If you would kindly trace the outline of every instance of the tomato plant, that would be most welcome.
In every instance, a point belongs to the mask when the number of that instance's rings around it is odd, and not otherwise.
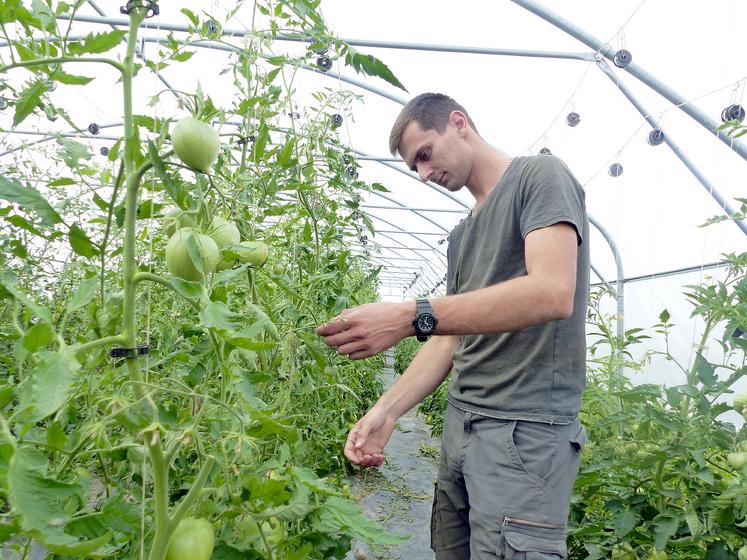
[[[644,383],[634,384],[621,372],[624,366],[632,377],[646,373],[653,356],[674,360],[668,353],[667,336],[672,327],[669,314],[663,311],[653,329],[662,336],[663,350],[653,350],[634,361],[632,348],[647,336],[642,328],[631,328],[622,337],[615,334],[612,319],[599,311],[603,291],[592,295],[589,318],[598,340],[590,346],[589,377],[582,410],[582,420],[589,432],[589,444],[585,450],[572,504],[568,558],[593,559],[621,556],[680,559],[711,558],[733,558],[747,535],[747,483],[742,455],[747,439],[744,426],[739,430],[718,417],[733,408],[723,400],[735,382],[747,374],[743,341],[729,335],[745,321],[742,315],[747,254],[726,256],[727,270],[725,280],[690,287],[686,295],[706,327],[695,350],[695,358],[689,368],[680,363],[685,383],[668,387]],[[714,341],[725,350],[723,363],[707,360],[707,346]]]
[[[292,74],[300,69],[296,56],[280,56],[268,66],[258,46],[282,28],[330,45],[343,60],[374,74],[397,81],[376,58],[361,55],[333,36],[311,6],[300,17],[293,4],[257,1],[258,27],[231,48],[228,68],[235,94],[221,107],[196,83],[194,94],[173,91],[180,99],[164,120],[135,102],[147,91],[141,76],[190,60],[196,44],[221,38],[221,24],[183,9],[187,29],[178,40],[165,36],[156,60],[135,57],[146,3],[129,3],[129,30],[104,28],[78,39],[75,15],[81,3],[47,1],[4,5],[2,22],[10,48],[0,51],[1,87],[13,120],[10,131],[28,119],[68,122],[82,132],[90,122],[57,103],[51,84],[83,89],[92,78],[74,74],[75,68],[105,66],[117,75],[121,96],[113,96],[112,114],[124,111],[118,139],[94,152],[84,140],[61,136],[0,163],[0,440],[0,541],[9,554],[72,557],[149,558],[208,556],[206,519],[215,524],[215,553],[223,557],[342,559],[354,537],[378,544],[398,541],[367,518],[347,496],[342,448],[348,425],[370,405],[380,390],[378,359],[354,367],[336,358],[314,334],[314,327],[346,306],[375,299],[378,269],[350,252],[349,241],[372,227],[357,209],[356,190],[369,187],[347,174],[346,151],[324,117],[330,107],[349,115],[355,95],[342,91],[321,92],[308,120],[293,130],[276,126],[293,100]],[[259,540],[243,535],[233,521],[250,517],[258,521]],[[184,553],[169,547],[200,531],[206,536]],[[221,244],[229,262],[246,265],[215,272]],[[271,250],[278,275],[260,268]],[[323,372],[333,365],[339,369],[333,384]],[[244,142],[219,142],[216,131]],[[184,106],[192,116],[180,119]]]

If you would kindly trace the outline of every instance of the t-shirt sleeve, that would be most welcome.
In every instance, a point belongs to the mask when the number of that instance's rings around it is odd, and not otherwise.
[[[578,245],[583,244],[584,225],[586,221],[585,195],[582,187],[562,161],[556,157],[547,155],[537,157],[527,165],[522,178],[520,203],[521,207],[520,225],[522,237],[526,237],[532,231],[563,222],[571,224],[576,230]]]

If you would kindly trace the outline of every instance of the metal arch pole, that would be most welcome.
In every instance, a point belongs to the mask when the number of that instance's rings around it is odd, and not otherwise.
[[[747,225],[744,221],[734,218],[736,212],[719,192],[707,179],[668,134],[664,133],[663,138],[667,145],[724,211],[730,216],[737,227],[747,236]],[[656,119],[644,108],[642,104],[629,89],[627,86],[620,81],[605,59],[601,59],[596,63],[603,73],[609,77],[628,100],[653,128],[661,130],[660,126]]]
[[[403,228],[401,228],[395,224],[377,216],[369,212],[366,212],[369,216],[382,222],[386,224],[401,230],[401,231],[406,232]],[[429,248],[436,249],[436,248],[431,245],[425,241],[412,234],[411,235],[419,241],[424,244]],[[435,254],[445,259],[446,255],[437,249]]]
[[[747,160],[747,145],[730,137],[721,131],[717,130],[720,124],[698,108],[691,105],[687,100],[632,61],[625,70],[649,87],[661,95],[687,114],[710,132],[715,134],[718,138],[744,159]],[[602,57],[613,60],[614,56],[611,47],[559,15],[551,11],[534,0],[510,0],[515,3],[550,23],[593,49]]]
[[[388,235],[379,233],[377,231],[377,235],[380,235],[400,245],[405,249],[409,250],[413,250],[405,245],[405,244],[395,239]],[[429,267],[436,277],[436,283],[442,279],[430,265],[430,264],[427,260],[425,261],[429,266]],[[438,248],[432,248],[431,251],[438,251]],[[415,262],[417,261],[412,261]]]
[[[609,283],[597,268],[592,264],[593,265],[590,265],[591,270],[593,271],[609,291],[616,296],[616,291]]]
[[[587,53],[547,51],[530,51],[518,49],[502,49],[478,47],[440,45],[416,43],[391,42],[342,38],[344,42],[352,46],[358,46],[391,49],[410,50],[415,50],[469,54],[538,57],[536,58],[555,58],[579,60],[593,60],[593,54]],[[86,16],[76,14],[74,20],[81,22],[125,26],[129,24],[128,20],[104,17]],[[188,26],[184,25],[164,23],[153,24],[146,20],[140,27],[147,29],[182,32],[188,33]],[[313,39],[303,36],[277,35],[273,39],[278,41],[312,43]],[[223,29],[221,36],[244,37],[248,34],[246,30],[234,29]],[[69,20],[70,16],[63,14],[58,19]],[[270,33],[263,33],[266,38],[270,37]]]
[[[437,278],[440,278],[440,274],[431,266],[431,262],[425,258],[423,261],[433,272]],[[429,245],[425,242],[421,240],[418,240],[425,244],[429,247],[434,250],[435,254],[443,258],[444,257],[443,253],[436,248]],[[369,214],[371,216],[376,219],[393,226],[394,227],[399,227],[383,219],[373,215]],[[442,266],[446,266],[446,262],[441,262]],[[389,239],[393,239],[390,236]]]
[[[101,140],[115,140],[120,138],[96,136],[82,134],[78,131],[72,130],[70,131],[57,133],[53,135],[48,135],[38,140],[17,146],[0,153],[0,157],[2,157],[16,151],[56,139],[58,136],[67,137],[81,137],[92,140],[100,139]],[[110,124],[99,125],[99,129],[121,126],[122,123],[112,123]],[[26,134],[33,135],[39,133],[28,131],[13,131],[12,134]]]
[[[617,279],[617,289],[615,295],[617,302],[617,334],[621,340],[624,336],[624,274],[623,270],[622,259],[616,244],[610,233],[595,219],[589,215],[589,222],[600,232],[607,242],[611,250],[616,263]]]
[[[588,61],[594,60],[594,54],[586,53],[566,53],[550,51],[530,51],[514,49],[495,49],[407,43],[392,43],[376,41],[350,40],[342,39],[349,44],[369,47],[477,54],[569,59]],[[688,101],[641,68],[636,63],[632,63],[625,68],[631,74],[685,112],[710,132],[715,133],[718,138],[747,161],[747,146],[740,142],[716,130],[720,125],[703,112],[687,103]],[[609,46],[533,0],[510,0],[535,14],[584,43],[600,55],[612,60],[614,54]],[[112,25],[128,25],[127,20],[108,18],[76,15],[74,19],[78,21]],[[187,26],[161,23],[157,26],[146,23],[142,27],[184,32],[188,32]],[[281,41],[310,42],[310,38],[300,37],[279,36],[274,38]],[[223,35],[243,37],[247,33],[242,30],[223,30]],[[210,45],[215,50],[234,50],[221,45]],[[385,97],[400,102],[400,99],[383,92],[379,92]],[[345,81],[358,85],[362,83],[340,77]],[[58,19],[70,19],[70,16],[60,15]],[[308,68],[313,71],[325,73],[315,68]]]

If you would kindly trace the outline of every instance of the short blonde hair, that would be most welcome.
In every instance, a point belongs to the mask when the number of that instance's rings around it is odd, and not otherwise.
[[[464,113],[470,126],[477,132],[476,126],[467,112],[461,105],[447,95],[436,93],[425,93],[419,95],[408,102],[400,112],[391,129],[389,141],[389,148],[392,155],[396,155],[401,141],[401,137],[404,130],[410,122],[416,122],[425,130],[435,129],[440,134],[445,130],[450,116],[453,111],[458,110]]]

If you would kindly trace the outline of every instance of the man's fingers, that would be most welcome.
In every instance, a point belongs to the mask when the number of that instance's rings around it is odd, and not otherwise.
[[[339,347],[344,344],[352,342],[363,337],[365,333],[362,329],[347,329],[333,335],[325,336],[324,341],[328,346]]]
[[[360,462],[360,466],[367,467],[378,467],[382,465],[384,461],[384,456],[381,454],[373,454],[369,455],[363,455]]]
[[[317,328],[316,333],[321,336],[328,336],[347,330],[349,321],[346,317],[338,316]]]

